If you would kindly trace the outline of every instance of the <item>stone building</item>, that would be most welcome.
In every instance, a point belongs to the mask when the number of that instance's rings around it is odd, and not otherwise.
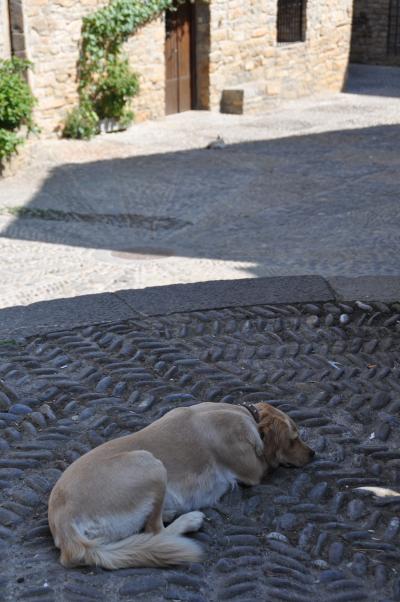
[[[206,109],[214,111],[241,112],[255,111],[270,106],[271,99],[294,98],[324,91],[340,91],[345,80],[350,46],[353,0],[211,0],[207,3],[198,0],[193,4],[184,4],[175,12],[168,12],[136,32],[125,46],[133,67],[139,75],[141,88],[133,104],[137,120],[156,118],[169,113],[192,109]],[[77,104],[76,69],[82,17],[105,3],[97,0],[0,0],[0,9],[3,16],[0,32],[0,52],[4,56],[11,52],[28,56],[35,66],[29,81],[38,100],[36,118],[44,133],[51,133],[59,128],[67,111]]]
[[[355,62],[364,63],[390,65],[400,65],[400,0],[354,0],[354,9],[351,54],[351,60]]]

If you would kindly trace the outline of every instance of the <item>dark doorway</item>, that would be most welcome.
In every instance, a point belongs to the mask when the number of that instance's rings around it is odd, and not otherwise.
[[[388,36],[388,55],[400,56],[400,0],[391,0],[389,8]]]
[[[350,62],[374,65],[400,66],[400,0],[354,0]]]
[[[195,104],[194,84],[195,80],[194,39],[194,13],[193,4],[188,2],[178,6],[176,10],[166,10],[166,30],[165,53],[166,75],[166,114],[182,112],[192,109]]]

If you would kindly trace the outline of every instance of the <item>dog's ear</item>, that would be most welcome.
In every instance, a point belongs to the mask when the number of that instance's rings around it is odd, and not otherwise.
[[[273,407],[266,403],[260,403],[256,406],[260,416],[258,427],[264,443],[264,456],[268,464],[271,468],[275,468],[279,465],[279,461],[277,457],[279,449],[282,447],[287,428],[285,423],[282,419],[280,415],[275,412]]]
[[[292,420],[280,410],[266,403],[255,403],[259,416],[259,430],[262,435],[264,444],[264,455],[268,465],[272,468],[276,468],[280,464],[296,466],[303,466],[309,462],[314,457],[315,453],[299,436],[296,426]]]

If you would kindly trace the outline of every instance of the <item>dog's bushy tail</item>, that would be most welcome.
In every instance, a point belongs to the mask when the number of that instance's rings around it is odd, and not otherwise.
[[[75,527],[75,537],[70,542],[70,550],[62,550],[61,561],[65,566],[80,565],[96,565],[108,569],[115,569],[131,567],[160,567],[195,562],[199,561],[202,556],[202,551],[199,545],[191,539],[181,536],[173,535],[163,532],[156,535],[148,534],[136,534],[115,542],[105,542],[99,539],[88,539]]]

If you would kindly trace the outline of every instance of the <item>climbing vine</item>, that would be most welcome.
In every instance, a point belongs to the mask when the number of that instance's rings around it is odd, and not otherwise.
[[[130,68],[128,60],[122,49],[123,45],[137,29],[154,19],[167,9],[172,9],[177,3],[173,0],[112,0],[110,4],[94,12],[83,19],[81,35],[81,49],[78,67],[78,86],[80,106],[68,115],[63,134],[69,137],[88,138],[98,131],[99,120],[109,118],[128,124],[133,118],[133,113],[127,109],[129,99],[136,95],[139,89],[137,76]],[[179,4],[185,0],[178,0]]]

